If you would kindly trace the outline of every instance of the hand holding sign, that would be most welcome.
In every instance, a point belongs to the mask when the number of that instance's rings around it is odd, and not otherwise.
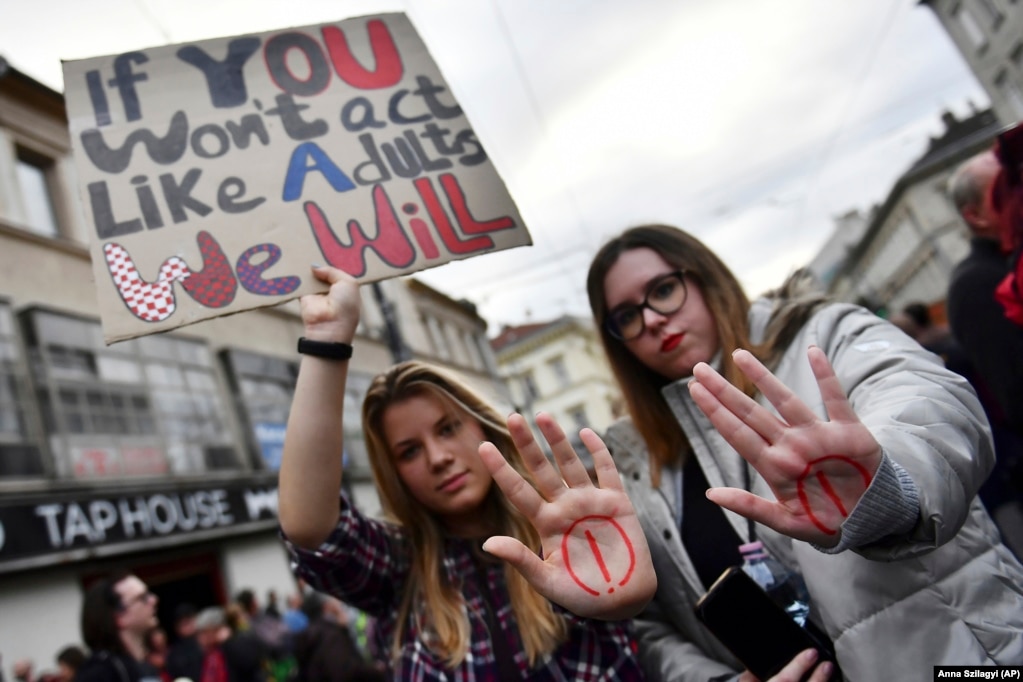
[[[731,488],[712,488],[707,495],[715,503],[794,538],[832,547],[839,542],[838,529],[867,489],[882,459],[881,447],[855,414],[823,350],[812,346],[807,353],[829,420],[821,420],[808,406],[747,351],[739,350],[732,355],[737,366],[750,378],[781,415],[780,419],[727,381],[703,362],[694,368],[695,380],[688,385],[693,399],[727,441],[762,475],[773,491],[777,501],[769,501],[742,490]]]
[[[360,317],[361,301],[358,282],[342,270],[327,266],[313,266],[313,273],[316,278],[330,285],[327,294],[312,294],[304,296],[300,299],[301,311],[307,337],[316,340],[332,342],[352,342]]]
[[[522,416],[514,413],[507,419],[511,436],[536,482],[536,490],[508,463],[492,443],[481,443],[479,452],[498,485],[512,503],[531,522],[541,536],[543,559],[515,539],[501,536],[490,537],[483,546],[486,551],[511,563],[540,594],[581,616],[612,620],[632,617],[646,605],[656,589],[656,579],[646,540],[632,505],[626,495],[613,460],[600,438],[591,429],[583,429],[579,434],[593,458],[598,480],[596,487],[563,431],[548,414],[537,414],[537,421],[558,462],[561,474],[548,461]]]

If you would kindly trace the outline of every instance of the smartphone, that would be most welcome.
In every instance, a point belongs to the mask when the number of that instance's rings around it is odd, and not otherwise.
[[[742,663],[748,670],[762,680],[766,680],[778,672],[799,653],[808,648],[815,648],[820,654],[819,661],[835,659],[830,647],[796,622],[749,576],[737,566],[726,570],[700,599],[695,608],[697,617]]]

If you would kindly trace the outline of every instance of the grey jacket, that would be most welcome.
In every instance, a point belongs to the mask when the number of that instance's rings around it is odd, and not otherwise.
[[[776,558],[802,572],[810,592],[814,619],[829,632],[847,680],[871,682],[884,679],[932,680],[932,665],[1023,664],[1023,568],[1000,541],[998,532],[975,495],[993,465],[994,457],[987,420],[971,387],[898,329],[856,305],[832,304],[817,311],[797,334],[773,372],[821,416],[827,417],[805,351],[812,343],[825,350],[856,412],[882,446],[888,471],[896,467],[918,499],[919,512],[908,531],[889,535],[852,550],[829,554],[757,525],[756,533]],[[692,607],[704,591],[679,536],[678,470],[663,470],[659,489],[652,491],[645,444],[629,421],[623,420],[610,427],[606,438],[647,535],[658,579],[656,597],[636,621],[643,663],[652,680],[704,680],[741,671],[742,667],[697,620]],[[691,400],[685,378],[666,386],[662,392],[687,435],[711,486],[744,487],[744,462]],[[883,506],[893,490],[878,491],[873,484],[844,525],[884,518],[873,511]],[[759,339],[771,313],[770,301],[756,301],[750,315],[753,342]],[[770,500],[774,495],[751,468],[751,491]],[[740,538],[748,538],[746,519],[725,511]]]

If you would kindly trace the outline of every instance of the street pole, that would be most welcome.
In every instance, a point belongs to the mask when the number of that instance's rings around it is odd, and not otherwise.
[[[381,311],[384,320],[387,343],[394,362],[399,363],[411,359],[411,353],[403,340],[397,318],[394,311],[394,306],[384,293],[379,282],[373,282],[371,286],[375,299]]]

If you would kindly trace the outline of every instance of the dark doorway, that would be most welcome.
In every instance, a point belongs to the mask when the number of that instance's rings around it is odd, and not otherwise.
[[[170,641],[175,640],[174,623],[174,614],[179,605],[186,603],[190,604],[198,611],[208,606],[223,606],[226,600],[226,593],[217,555],[213,553],[202,553],[136,567],[137,575],[148,584],[150,588],[159,598],[157,613],[161,624],[167,632]]]
[[[139,577],[158,598],[157,614],[160,624],[168,634],[169,641],[175,641],[174,614],[180,604],[189,603],[198,611],[208,606],[224,606],[228,600],[217,552],[206,551],[187,554],[177,553],[173,554],[165,553],[143,560],[138,558],[118,561],[96,566],[82,576],[83,587],[88,588],[94,581],[111,573],[116,568],[122,568]]]

